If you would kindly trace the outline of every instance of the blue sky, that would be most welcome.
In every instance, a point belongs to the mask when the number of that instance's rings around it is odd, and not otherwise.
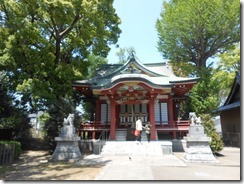
[[[114,0],[114,7],[116,11],[122,22],[120,25],[121,33],[117,44],[118,44],[120,48],[131,47],[135,49],[137,58],[143,63],[147,63],[160,62],[164,61],[162,55],[158,52],[157,48],[157,44],[158,38],[157,31],[155,25],[158,17],[159,19],[163,3],[163,0]],[[108,56],[108,61],[110,64],[114,63],[118,63],[118,58],[115,53],[120,50],[114,46],[111,46],[111,50]]]

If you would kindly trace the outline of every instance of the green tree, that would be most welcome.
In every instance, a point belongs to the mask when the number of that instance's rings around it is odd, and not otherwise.
[[[220,134],[217,133],[214,122],[210,114],[205,114],[201,115],[202,124],[204,128],[204,132],[206,133],[208,137],[211,137],[210,147],[213,153],[216,153],[222,150],[224,146],[223,140],[222,139],[220,135]]]
[[[201,80],[195,85],[191,91],[190,100],[190,104],[189,104],[192,111],[194,111],[198,114],[210,113],[219,106],[220,102],[220,99],[218,95],[219,91],[219,85],[218,81],[214,80],[213,79],[213,74],[214,76],[213,69],[210,67],[203,70],[202,71],[202,72],[205,71],[205,75],[202,76],[205,78],[201,78]]]
[[[217,82],[219,86],[219,91],[218,95],[221,102],[223,103],[228,95],[231,89],[236,73],[236,72],[240,72],[240,47],[241,46],[237,45],[234,50],[230,50],[230,51],[223,54],[220,54],[218,55],[220,59],[217,64],[217,66],[214,72],[214,74],[212,80],[218,81]]]
[[[16,140],[21,137],[22,141],[25,137],[20,134],[26,135],[27,131],[25,130],[30,127],[29,122],[27,118],[27,114],[25,112],[23,108],[19,108],[18,102],[15,98],[13,93],[9,89],[8,82],[9,84],[8,75],[7,77],[5,72],[0,72],[0,82],[1,80],[0,87],[0,97],[1,101],[0,110],[0,125],[1,133],[5,133],[6,136],[13,140]]]
[[[63,127],[64,118],[68,118],[67,117],[69,113],[75,114],[74,122],[74,126],[77,127],[78,127],[80,120],[78,113],[75,109],[75,107],[74,100],[70,98],[64,98],[66,99],[61,99],[52,104],[46,113],[45,112],[41,118],[44,122],[45,120],[45,124],[43,128],[45,141],[47,142],[51,152],[54,151],[54,150],[56,146],[55,137],[58,137],[61,129],[61,127]]]
[[[219,105],[220,101],[218,94],[220,90],[220,85],[217,80],[213,80],[214,75],[213,64],[208,60],[220,53],[224,53],[234,48],[236,43],[240,43],[240,3],[237,1],[213,0],[215,1],[199,0],[174,0],[165,2],[160,17],[155,24],[159,35],[158,48],[165,58],[170,60],[174,70],[178,76],[195,76],[200,77],[198,84],[194,86],[190,100],[191,110],[200,113],[209,113]]]
[[[240,2],[238,1],[215,0],[211,1],[205,0],[172,0],[170,1],[164,2],[164,7],[161,13],[161,17],[156,21],[156,27],[159,35],[158,50],[162,53],[164,57],[172,61],[193,63],[196,67],[197,71],[199,72],[207,66],[207,60],[211,57],[218,53],[227,51],[234,47],[234,43],[240,42]]]
[[[231,89],[236,73],[240,71],[240,49],[238,45],[234,50],[231,50],[223,54],[219,55],[220,59],[218,62],[216,67],[208,67],[205,71],[206,73],[200,82],[193,88],[191,97],[191,104],[189,104],[193,110],[199,113],[211,113],[215,109],[219,107],[225,100],[229,93]]]
[[[92,121],[96,120],[94,118],[95,109],[94,108],[95,106],[94,101],[90,100],[92,101],[83,101],[82,105],[84,109],[84,112],[82,118],[87,121]]]
[[[88,61],[90,64],[88,67],[88,76],[87,74],[86,79],[90,79],[95,76],[96,71],[100,65],[105,64],[109,63],[108,62],[107,59],[99,56],[93,55],[92,54],[88,56]]]
[[[0,69],[7,72],[10,79],[11,88],[20,92],[22,96],[33,110],[47,106],[54,101],[73,95],[72,82],[77,79],[85,78],[88,72],[87,68],[90,64],[86,59],[90,53],[97,56],[106,57],[110,49],[109,45],[117,42],[120,31],[119,27],[120,21],[113,7],[113,1],[107,0],[103,0],[99,1],[95,0],[88,1],[76,0],[52,0],[48,1],[38,0],[22,0],[18,1],[6,0],[0,2],[0,23],[1,21],[0,34],[1,43],[0,46]]]
[[[169,63],[170,66],[171,64],[173,71],[175,75],[181,77],[185,77],[194,76],[196,72],[195,67],[192,63],[183,62],[171,61]]]
[[[119,64],[123,64],[127,62],[130,57],[134,54],[135,57],[135,53],[136,53],[134,48],[132,47],[126,47],[124,48],[120,48],[118,52],[115,54],[118,56],[119,60],[118,64],[119,62]]]
[[[109,45],[116,43],[121,32],[119,28],[120,20],[113,7],[113,1],[109,0],[28,0],[20,0],[16,1],[8,0],[0,0],[0,71],[4,71],[7,75],[9,80],[9,90],[12,90],[14,94],[19,93],[22,106],[28,106],[29,110],[35,112],[39,110],[47,111],[50,117],[44,126],[47,133],[47,139],[52,140],[57,136],[59,127],[67,113],[73,111],[76,103],[72,100],[80,100],[74,93],[72,86],[73,81],[87,78],[88,72],[88,67],[93,63],[87,58],[91,55],[102,57],[106,57],[110,49]]]
[[[88,60],[90,64],[88,68],[88,75],[86,77],[87,81],[88,80],[92,79],[95,75],[96,72],[99,67],[99,65],[106,64],[107,64],[107,59],[105,59],[105,58],[93,55],[89,55],[88,58]],[[88,120],[94,120],[92,116],[93,116],[94,110],[94,105],[95,105],[93,100],[91,98],[90,101],[82,101],[82,106],[84,111],[82,117],[83,119]],[[78,93],[78,99],[80,95]]]
[[[14,99],[13,95],[11,95],[7,85],[8,83],[8,79],[6,78],[6,74],[5,74],[2,72],[0,72],[0,82],[1,80],[0,87],[0,97],[1,101],[0,112],[0,118],[5,118],[10,116],[12,111],[13,111],[14,107],[13,105]]]

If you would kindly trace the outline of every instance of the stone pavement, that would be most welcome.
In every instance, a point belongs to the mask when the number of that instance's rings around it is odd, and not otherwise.
[[[176,181],[195,180],[207,181],[212,180],[235,181],[233,180],[239,181],[241,180],[240,169],[241,171],[240,148],[225,147],[220,153],[220,155],[216,157],[218,162],[214,163],[192,163],[186,162],[183,158],[185,153],[181,152],[175,152],[171,155],[157,156],[131,156],[131,160],[127,155],[121,156],[111,156],[91,155],[82,160],[79,164],[97,164],[101,163],[105,164],[105,165],[101,172],[96,176],[95,180],[105,180],[122,181],[120,180],[128,181],[143,180],[145,181],[150,180],[154,180],[161,181],[159,180]]]

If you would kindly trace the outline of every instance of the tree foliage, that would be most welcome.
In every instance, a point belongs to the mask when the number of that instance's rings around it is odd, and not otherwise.
[[[183,77],[196,76],[196,69],[194,65],[192,63],[184,62],[170,61],[169,63],[172,67],[173,71],[176,76]]]
[[[236,72],[240,72],[240,46],[238,45],[232,50],[231,50],[228,52],[219,55],[220,60],[218,61],[217,66],[215,69],[214,74],[212,80],[218,81],[217,82],[219,86],[219,91],[218,95],[220,99],[221,103],[225,103],[224,102],[230,91],[233,84],[234,79],[236,74]]]
[[[14,101],[14,96],[9,93],[8,84],[8,80],[6,76],[3,72],[0,72],[0,82],[1,80],[0,87],[0,97],[1,101],[0,112],[0,118],[3,118],[10,117],[11,113],[14,109],[13,103]]]
[[[159,36],[158,49],[166,59],[179,62],[190,62],[196,65],[197,71],[201,71],[202,68],[206,68],[206,63],[208,58],[213,57],[216,53],[228,51],[233,47],[234,43],[240,42],[240,2],[232,0],[228,1],[224,0],[215,0],[211,1],[205,0],[171,0],[164,3],[163,9],[161,13],[161,17],[157,20],[156,26]]]
[[[134,54],[135,56],[135,52],[136,53],[134,48],[132,47],[126,47],[124,48],[120,48],[118,52],[115,54],[118,56],[119,60],[118,64],[119,62],[119,64],[123,64],[127,62],[130,57]]]
[[[8,78],[8,92],[11,91],[11,94],[17,94],[20,99],[20,107],[28,107],[28,111],[36,112],[40,110],[46,111],[49,115],[45,127],[47,138],[53,144],[54,137],[58,135],[59,129],[64,117],[69,113],[74,113],[76,102],[73,100],[81,100],[77,95],[75,96],[72,84],[74,80],[81,80],[86,78],[98,61],[97,57],[105,58],[110,50],[110,45],[116,43],[121,32],[119,25],[121,22],[113,7],[113,1],[109,0],[20,0],[16,1],[10,0],[0,0],[0,71],[4,72]],[[92,59],[90,55],[94,56]]]
[[[97,56],[106,57],[110,49],[109,45],[117,42],[118,37],[121,32],[119,28],[120,20],[116,13],[112,5],[113,1],[107,0],[98,1],[94,0],[89,1],[75,0],[22,0],[18,1],[6,0],[0,2],[0,20],[1,24],[0,31],[0,38],[1,42],[0,47],[0,69],[6,71],[10,79],[11,88],[20,92],[29,104],[33,110],[48,105],[51,102],[72,95],[73,92],[71,83],[75,80],[84,78],[87,74],[87,68],[90,64],[86,59],[90,53]]]
[[[222,139],[220,135],[220,134],[217,133],[214,122],[210,114],[205,114],[201,115],[202,124],[204,128],[204,132],[206,133],[208,137],[211,137],[210,147],[213,153],[216,153],[222,150],[224,146],[223,140]]]
[[[228,95],[233,83],[235,76],[236,72],[240,71],[240,49],[239,45],[236,45],[235,49],[219,55],[220,59],[215,67],[209,66],[204,70],[205,72],[204,78],[201,78],[191,91],[190,100],[186,105],[190,107],[190,111],[194,111],[200,114],[203,113],[210,113],[221,105],[225,100]],[[179,63],[177,66],[177,62],[169,62],[173,67],[174,73],[179,76],[184,77],[194,75],[194,68],[191,64],[187,63]]]
[[[216,56],[220,53],[225,53],[235,48],[235,44],[240,42],[240,2],[236,1],[215,0],[211,1],[203,0],[173,0],[164,2],[163,9],[159,18],[156,23],[156,27],[159,35],[158,48],[165,58],[170,60],[176,75],[185,77],[192,76],[200,77],[199,83],[195,85],[190,96],[190,102],[191,110],[200,113],[209,113],[218,107],[222,99],[218,95],[224,85],[221,86],[221,79],[216,75],[216,71],[213,67],[214,62],[209,62],[209,59]]]
[[[107,64],[108,60],[107,62],[107,59],[104,58],[99,56],[93,55],[92,54],[88,56],[88,61],[90,64],[88,68],[88,73],[86,77],[84,78],[89,79],[90,79],[95,75],[96,71],[99,67],[99,66],[103,64]]]
[[[78,116],[78,114],[75,110],[74,100],[70,98],[69,99],[65,98],[67,99],[61,99],[52,104],[46,113],[40,118],[46,122],[43,129],[44,131],[44,136],[46,140],[46,141],[49,145],[48,146],[52,149],[49,151],[53,152],[56,146],[56,143],[54,139],[54,138],[59,136],[60,131],[63,126],[64,118],[67,118],[68,114],[73,113],[75,114],[74,122],[74,126],[77,127],[78,127],[80,120]]]
[[[99,65],[106,64],[107,64],[107,59],[105,59],[105,58],[93,55],[89,55],[88,58],[89,63],[90,61],[90,66],[88,68],[88,73],[85,79],[89,80],[93,78],[96,72],[99,67]],[[88,101],[84,102],[83,100],[82,105],[84,111],[82,115],[82,117],[83,119],[93,121],[94,119],[93,114],[95,113],[94,110],[94,106],[93,101]],[[78,95],[78,99],[80,97],[79,93]]]
[[[4,72],[0,72],[0,82],[1,80],[0,87],[0,97],[1,101],[0,110],[0,129],[6,133],[8,131],[5,129],[8,129],[10,135],[6,136],[11,138],[9,139],[18,139],[18,137],[21,133],[25,132],[26,128],[30,127],[27,120],[27,114],[26,114],[24,109],[18,107],[18,102],[14,97],[14,96],[9,89],[8,82],[9,82],[8,78]]]
[[[218,107],[220,103],[220,99],[218,95],[219,91],[220,84],[216,80],[212,80],[214,73],[213,74],[213,70],[210,66],[209,68],[204,69],[205,73],[204,78],[200,78],[202,79],[195,85],[191,91],[190,100],[190,104],[189,104],[192,110],[196,112],[198,114],[210,113]]]

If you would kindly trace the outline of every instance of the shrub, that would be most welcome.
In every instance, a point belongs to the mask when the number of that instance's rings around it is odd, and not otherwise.
[[[204,130],[207,135],[207,136],[211,137],[211,140],[210,147],[213,153],[216,153],[222,150],[224,146],[223,140],[222,139],[220,135],[216,130],[214,122],[210,114],[205,114],[201,115],[202,124],[204,128]]]

